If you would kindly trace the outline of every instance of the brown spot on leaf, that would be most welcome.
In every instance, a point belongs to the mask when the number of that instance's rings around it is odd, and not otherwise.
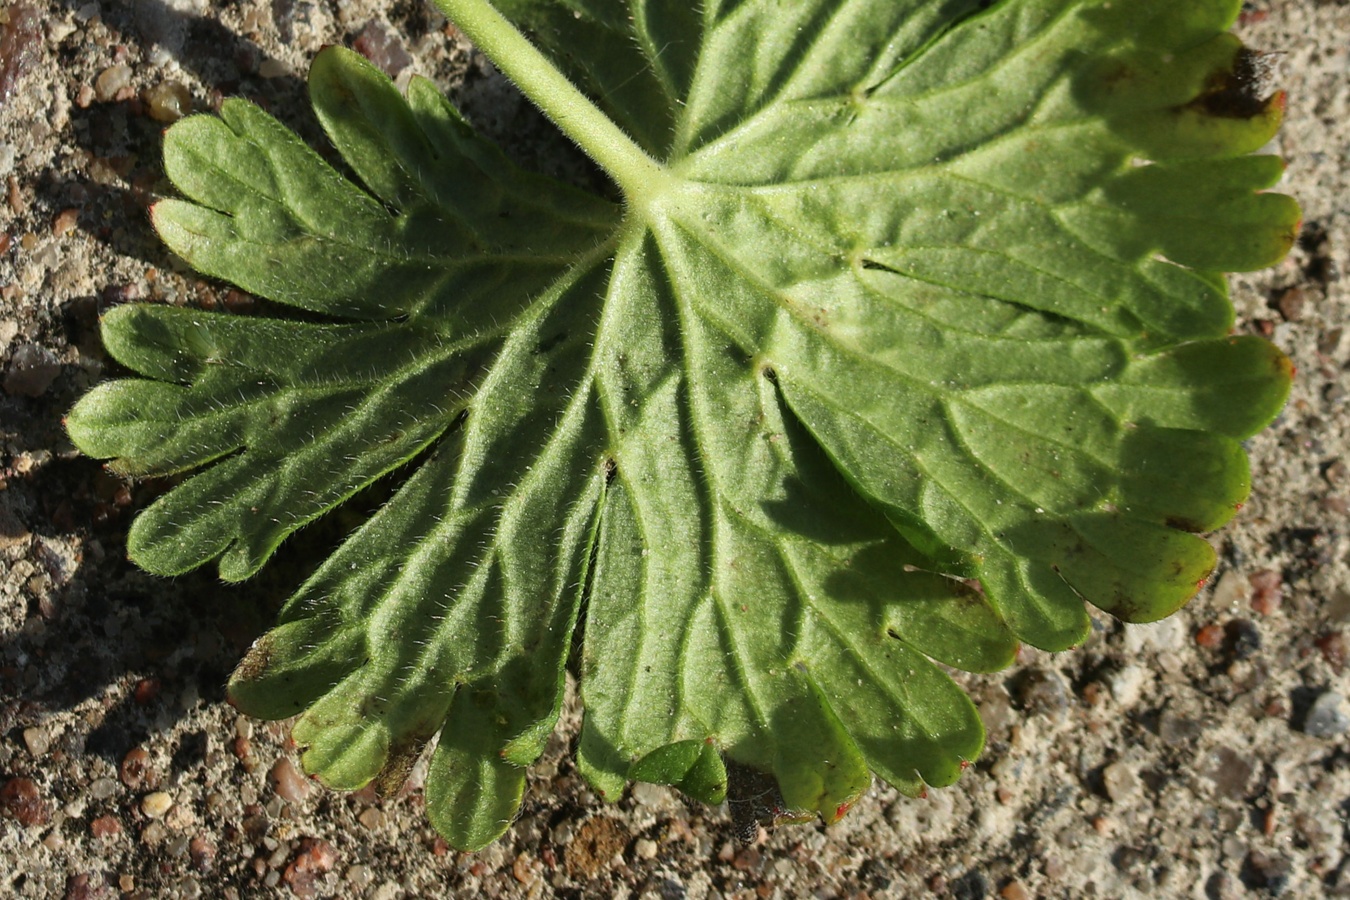
[[[1140,617],[1142,610],[1140,604],[1130,595],[1118,592],[1113,595],[1108,606],[1102,607],[1122,621],[1129,622],[1135,621]]]
[[[401,741],[392,747],[384,765],[373,781],[377,794],[382,797],[389,797],[395,795],[407,780],[428,739],[419,735],[415,735]]]
[[[272,641],[271,636],[265,634],[254,642],[248,652],[235,669],[231,681],[249,682],[259,680],[265,673],[270,664],[270,660],[272,653]]]
[[[1251,119],[1266,114],[1273,104],[1283,104],[1283,95],[1264,96],[1269,68],[1266,55],[1244,48],[1237,54],[1231,70],[1217,72],[1212,75],[1201,95],[1186,105],[1190,109],[1215,117],[1241,119]]]

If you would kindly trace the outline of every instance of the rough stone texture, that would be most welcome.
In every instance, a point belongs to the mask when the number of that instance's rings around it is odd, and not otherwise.
[[[688,804],[669,791],[645,789],[605,809],[577,776],[560,735],[532,773],[520,820],[502,842],[473,857],[450,851],[425,822],[418,787],[381,802],[369,794],[312,794],[299,803],[275,764],[292,753],[284,723],[250,723],[222,702],[225,676],[326,542],[322,528],[299,534],[256,582],[226,587],[205,573],[157,581],[124,561],[124,537],[132,511],[153,499],[155,484],[123,485],[72,451],[60,419],[79,394],[115,370],[100,350],[96,318],[107,305],[138,298],[207,306],[248,301],[185,270],[152,235],[144,208],[165,191],[149,92],[166,82],[183,86],[199,112],[232,93],[254,98],[315,140],[299,77],[322,45],[393,35],[412,61],[398,72],[435,77],[523,164],[586,183],[593,172],[423,3],[364,0],[53,1],[0,109],[0,402],[0,786],[0,895],[17,897],[524,896],[731,897],[1133,897],[1350,896],[1345,815],[1350,808],[1350,744],[1328,694],[1345,696],[1343,633],[1350,621],[1347,450],[1347,229],[1350,201],[1345,151],[1350,142],[1350,7],[1333,1],[1273,0],[1249,5],[1243,32],[1252,45],[1277,51],[1278,78],[1290,93],[1288,124],[1273,147],[1289,160],[1286,188],[1305,204],[1304,239],[1282,266],[1234,279],[1240,330],[1269,334],[1300,369],[1291,404],[1273,428],[1253,440],[1254,495],[1235,524],[1214,538],[1223,560],[1215,585],[1169,622],[1126,630],[1104,616],[1086,646],[1058,657],[1028,650],[1011,673],[966,680],[989,722],[989,750],[956,786],[910,801],[879,785],[839,825],[783,828],[749,849],[736,846],[726,812]],[[136,778],[119,771],[132,750]],[[1209,625],[1212,647],[1194,639]]]

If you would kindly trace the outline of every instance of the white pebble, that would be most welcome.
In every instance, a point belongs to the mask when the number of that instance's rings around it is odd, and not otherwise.
[[[164,816],[173,805],[173,798],[168,792],[157,791],[146,795],[142,800],[141,804],[142,812],[151,819],[158,819]]]

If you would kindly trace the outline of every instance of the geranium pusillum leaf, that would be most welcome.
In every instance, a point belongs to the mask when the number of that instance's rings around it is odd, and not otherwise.
[[[1250,489],[1242,440],[1270,422],[1287,395],[1291,366],[1268,342],[1234,335],[1222,271],[1261,268],[1283,257],[1298,230],[1297,205],[1268,190],[1283,173],[1279,159],[1253,155],[1277,129],[1284,99],[1263,89],[1260,59],[1227,32],[1241,4],[1227,0],[1001,0],[706,0],[501,0],[440,0],[447,12],[617,183],[622,207],[518,169],[481,139],[428,82],[414,78],[406,98],[358,55],[332,48],[316,58],[309,85],[319,119],[360,184],[346,180],[267,114],[240,100],[171,128],[165,168],[184,198],[157,204],[153,220],[167,244],[199,270],[312,315],[261,319],[145,304],[114,309],[103,322],[109,352],[144,377],[107,382],[83,399],[68,419],[76,444],[130,476],[198,471],[142,512],[129,535],[133,560],[168,575],[215,560],[227,580],[251,576],[287,535],[397,469],[402,485],[305,583],[231,679],[233,701],[262,718],[293,717],[305,767],[333,787],[396,786],[428,742],[438,738],[425,788],[430,819],[457,847],[480,848],[505,830],[560,711],[569,656],[576,661],[585,713],[577,754],[586,778],[611,798],[632,778],[664,783],[765,819],[838,818],[877,775],[909,794],[953,781],[984,742],[975,708],[938,664],[985,672],[1009,665],[1019,641],[1059,651],[1088,636],[1087,602],[1130,622],[1163,618],[1194,594],[1215,563],[1204,533],[1228,521]]]

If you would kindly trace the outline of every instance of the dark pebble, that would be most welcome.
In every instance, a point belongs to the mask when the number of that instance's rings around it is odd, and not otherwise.
[[[1244,660],[1249,658],[1261,649],[1262,643],[1260,632],[1256,624],[1252,620],[1239,618],[1231,621],[1225,627],[1225,648],[1230,657],[1235,660]]]
[[[1239,876],[1244,885],[1253,890],[1264,890],[1269,896],[1280,896],[1287,889],[1290,878],[1291,863],[1282,856],[1272,856],[1258,850],[1252,850],[1245,859]]]
[[[1031,669],[1017,675],[1013,680],[1010,691],[1012,697],[1020,709],[1033,714],[1048,715],[1059,715],[1068,707],[1070,700],[1069,690],[1060,676],[1051,670]]]
[[[1122,845],[1113,852],[1111,858],[1113,865],[1121,872],[1127,875],[1137,873],[1147,865],[1147,858],[1144,852],[1136,848],[1126,845]]]
[[[972,869],[957,879],[948,884],[949,895],[957,900],[981,900],[989,895],[989,885],[987,879],[979,870]]]

